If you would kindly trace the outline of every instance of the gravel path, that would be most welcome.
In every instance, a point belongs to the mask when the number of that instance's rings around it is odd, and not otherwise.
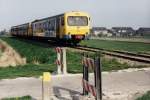
[[[150,69],[146,70],[138,70],[131,71],[131,70],[115,72],[111,72],[109,73],[105,72],[102,74],[103,84],[103,96],[104,100],[134,100],[134,98],[141,94],[142,94],[147,91],[150,90]],[[0,80],[0,98],[9,97],[23,96],[27,95],[31,95],[34,99],[41,100],[41,91],[42,87],[41,83],[42,83],[40,78],[34,78],[30,77],[32,78],[24,78],[10,79],[6,79]],[[82,75],[80,74],[69,74],[65,76],[59,75],[55,76],[57,75],[52,76],[53,95],[57,95],[57,99],[60,100],[72,100],[72,96],[79,95],[82,93],[82,89],[81,84]],[[91,73],[90,76],[91,81],[93,81],[93,76]]]

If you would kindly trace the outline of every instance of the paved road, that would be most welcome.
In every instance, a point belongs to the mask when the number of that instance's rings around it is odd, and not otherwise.
[[[102,74],[103,80],[103,93],[105,100],[133,100],[133,98],[136,95],[143,93],[149,90],[150,90],[150,70],[140,70],[142,71],[124,72],[125,71],[119,72],[104,73]],[[31,95],[34,99],[41,100],[41,91],[42,87],[41,83],[42,83],[40,78],[18,78],[16,79],[8,79],[0,80],[0,98],[9,97],[22,96],[27,95]],[[57,76],[53,76],[52,78],[52,82],[54,95],[57,95],[58,100],[73,100],[71,99],[73,95],[80,95],[82,92],[81,82],[82,76],[81,74],[77,74],[77,75]],[[93,76],[91,73],[90,77],[91,81],[92,81]]]

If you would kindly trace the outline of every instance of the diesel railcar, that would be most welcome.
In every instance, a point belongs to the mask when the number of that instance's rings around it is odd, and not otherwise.
[[[90,30],[90,17],[88,13],[84,12],[76,11],[72,11],[74,12],[68,12],[58,15],[46,18],[33,21],[33,22],[20,25],[11,27],[11,34],[15,36],[25,37],[29,38],[31,37],[35,37],[47,39],[57,40],[61,41],[65,41],[74,43],[78,43],[82,40],[86,38],[89,34]]]

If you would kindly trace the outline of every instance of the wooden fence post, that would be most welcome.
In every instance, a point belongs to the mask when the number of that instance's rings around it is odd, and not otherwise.
[[[96,92],[96,100],[102,100],[102,81],[101,76],[102,78],[101,73],[101,66],[100,55],[98,54],[95,59],[95,78]]]

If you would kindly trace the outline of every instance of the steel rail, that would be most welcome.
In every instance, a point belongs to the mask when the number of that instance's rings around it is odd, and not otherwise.
[[[145,63],[150,64],[150,56],[148,55],[137,54],[129,52],[120,51],[114,50],[109,50],[98,48],[96,48],[84,46],[78,45],[80,46],[75,47],[71,47],[75,49],[83,50],[91,52],[96,52],[100,51],[102,54],[116,57],[121,58],[122,58],[134,61],[141,62]]]

